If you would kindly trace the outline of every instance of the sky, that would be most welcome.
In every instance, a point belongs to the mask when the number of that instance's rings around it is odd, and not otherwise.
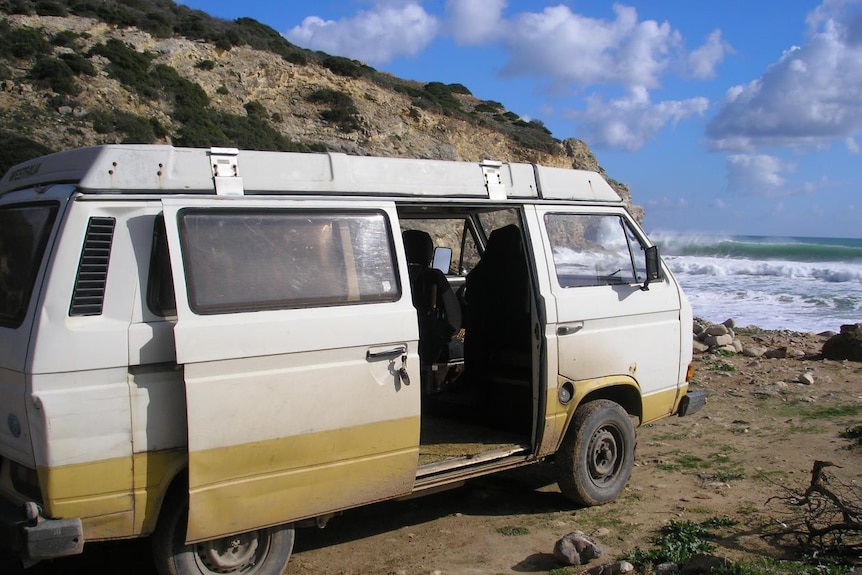
[[[609,176],[630,186],[635,203],[645,206],[647,232],[861,238],[862,230],[862,0],[649,0],[612,3],[599,0],[343,0],[289,1],[182,0],[182,4],[228,20],[249,16],[275,29],[295,45],[355,59],[404,79],[464,84],[477,98],[497,101],[526,120],[540,120],[558,139],[579,138],[588,144]]]

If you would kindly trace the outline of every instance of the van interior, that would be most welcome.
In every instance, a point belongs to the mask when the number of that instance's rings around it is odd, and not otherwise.
[[[414,304],[419,322],[422,397],[421,428],[418,480],[502,461],[511,455],[521,459],[531,452],[536,428],[535,417],[540,397],[538,382],[540,343],[531,330],[536,311],[522,224],[518,210],[504,207],[398,205]]]

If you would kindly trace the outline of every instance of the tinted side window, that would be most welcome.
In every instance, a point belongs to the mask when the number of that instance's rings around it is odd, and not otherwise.
[[[639,258],[638,268],[643,268],[643,256],[641,252],[634,257],[629,241],[634,237],[628,230],[621,216],[609,215],[547,214],[544,219],[552,249],[557,278],[561,287],[612,285],[633,283],[638,282],[635,267],[635,257]]]
[[[148,275],[147,302],[151,311],[160,317],[176,315],[176,309],[173,279],[171,273],[170,261],[164,219],[160,214],[156,219],[154,227],[152,248]]]
[[[199,314],[353,304],[397,300],[401,295],[388,218],[383,212],[352,212],[277,210],[187,209],[179,213],[179,229],[190,307]]]
[[[53,204],[30,204],[0,208],[0,325],[14,328],[20,326],[25,317],[37,275],[57,212],[57,206]]]

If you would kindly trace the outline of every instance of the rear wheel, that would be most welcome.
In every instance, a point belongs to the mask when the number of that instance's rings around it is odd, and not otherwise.
[[[562,493],[576,503],[586,506],[600,505],[614,500],[623,490],[631,475],[634,459],[635,431],[631,420],[625,410],[618,404],[609,400],[595,400],[578,407],[556,458],[558,483]]]
[[[160,575],[214,575],[218,574],[267,575],[281,575],[287,564],[293,548],[294,530],[288,525],[268,528],[194,544],[185,544],[185,538],[188,513],[187,497],[175,497],[166,501],[162,516],[152,537],[153,556]]]

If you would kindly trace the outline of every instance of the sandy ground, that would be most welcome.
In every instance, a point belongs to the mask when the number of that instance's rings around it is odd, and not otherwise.
[[[616,560],[637,546],[648,548],[658,529],[672,519],[699,521],[727,515],[739,521],[738,526],[721,531],[717,553],[732,558],[789,557],[792,552],[764,534],[773,533],[787,517],[785,508],[767,500],[790,489],[801,493],[808,484],[814,460],[827,460],[839,466],[829,469],[842,482],[862,481],[862,449],[839,435],[850,427],[862,424],[862,363],[827,361],[807,358],[775,359],[704,355],[696,357],[696,385],[708,393],[707,407],[691,417],[668,419],[639,429],[635,473],[621,497],[612,504],[582,510],[565,501],[555,486],[550,463],[471,481],[459,489],[408,501],[384,503],[349,512],[333,520],[325,530],[301,529],[286,575],[461,574],[545,573],[560,566],[551,555],[555,541],[576,528],[592,536],[604,553],[590,565]],[[27,571],[33,574],[85,573],[154,575],[147,541],[89,545],[84,555],[41,563]],[[825,337],[809,334],[740,330],[742,342],[798,350],[810,357],[819,352]],[[9,558],[0,557],[0,573],[12,575],[20,570]],[[799,375],[810,372],[814,384],[799,384]]]

